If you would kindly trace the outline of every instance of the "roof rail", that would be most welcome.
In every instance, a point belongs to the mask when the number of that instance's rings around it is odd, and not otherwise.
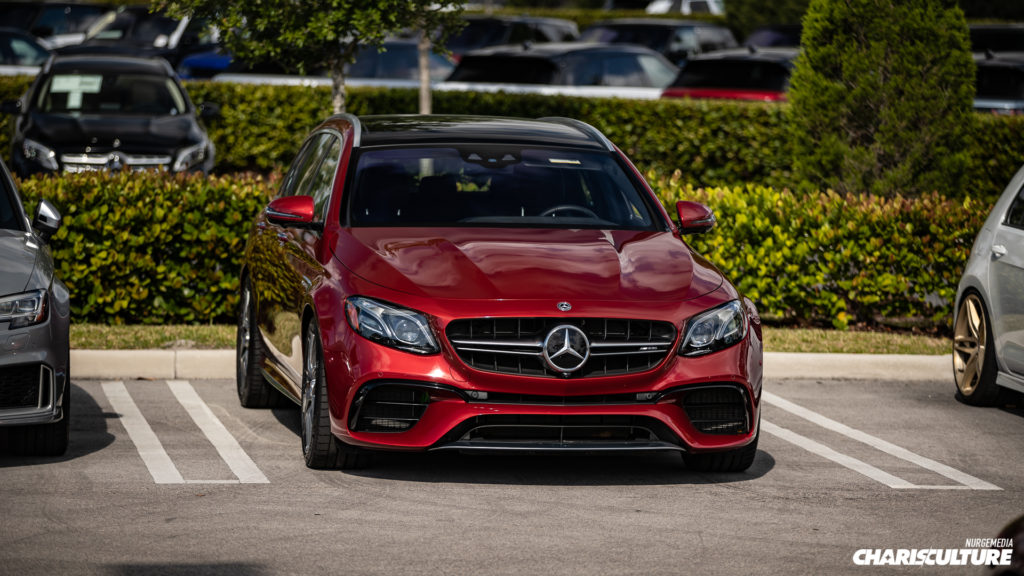
[[[602,133],[592,126],[582,121],[575,119],[563,117],[543,117],[536,120],[543,121],[565,125],[576,129],[588,136],[602,145],[610,151],[614,151],[616,146]]]
[[[361,139],[362,126],[358,117],[350,113],[342,113],[331,116],[329,119],[342,119],[347,121],[353,126],[353,147],[356,148],[360,147]]]

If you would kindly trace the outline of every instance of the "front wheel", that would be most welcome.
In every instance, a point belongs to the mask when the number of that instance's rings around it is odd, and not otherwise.
[[[323,354],[318,331],[314,322],[310,322],[305,332],[301,412],[301,435],[303,456],[307,466],[316,469],[352,469],[364,467],[368,462],[368,455],[357,448],[346,445],[331,433],[331,429]]]
[[[967,404],[977,406],[991,406],[998,403],[1000,396],[1000,387],[995,383],[997,368],[992,333],[988,315],[982,300],[977,293],[970,292],[964,298],[960,306],[954,328],[953,359],[953,368],[957,399]]]

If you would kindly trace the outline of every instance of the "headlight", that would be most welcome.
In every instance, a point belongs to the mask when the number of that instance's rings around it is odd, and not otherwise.
[[[57,170],[59,166],[56,159],[56,155],[54,151],[40,143],[30,139],[25,139],[22,146],[23,153],[25,158],[38,164],[42,167],[48,170]]]
[[[196,145],[181,149],[176,156],[172,169],[173,172],[180,172],[189,170],[203,163],[206,158],[206,143],[202,142]]]
[[[346,316],[351,327],[362,336],[372,341],[391,347],[420,354],[433,354],[439,352],[439,348],[432,334],[425,316],[417,312],[361,297],[351,297],[346,302]]]
[[[713,352],[730,346],[742,340],[746,332],[746,316],[740,301],[734,300],[723,305],[695,316],[686,323],[685,335],[678,353],[685,356],[698,356]]]
[[[11,329],[34,325],[43,322],[47,315],[47,290],[39,290],[0,298],[0,322],[10,322],[8,327]]]

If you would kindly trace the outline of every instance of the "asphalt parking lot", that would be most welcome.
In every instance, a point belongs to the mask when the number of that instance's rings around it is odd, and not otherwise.
[[[75,380],[72,442],[68,454],[56,461],[0,455],[0,572],[10,574],[690,574],[983,574],[981,567],[872,567],[853,564],[857,549],[964,548],[966,539],[994,537],[1004,525],[1024,512],[1024,410],[970,408],[953,400],[953,383],[942,380],[768,379],[757,460],[746,474],[700,474],[686,470],[677,454],[603,456],[384,454],[367,471],[309,471],[300,458],[297,409],[249,410],[239,407],[232,380]]]

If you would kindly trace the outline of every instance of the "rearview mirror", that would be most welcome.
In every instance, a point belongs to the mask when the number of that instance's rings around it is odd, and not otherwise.
[[[701,203],[689,201],[679,201],[676,206],[679,219],[680,233],[684,235],[693,234],[702,234],[711,230],[716,225],[716,219],[712,210]]]
[[[313,198],[309,196],[286,196],[274,200],[266,207],[265,212],[267,219],[274,224],[289,227],[309,228],[314,227],[314,205]]]
[[[37,206],[34,220],[32,226],[36,231],[37,234],[44,242],[49,240],[59,229],[61,225],[62,218],[58,210],[48,201],[44,199],[40,201]]]

